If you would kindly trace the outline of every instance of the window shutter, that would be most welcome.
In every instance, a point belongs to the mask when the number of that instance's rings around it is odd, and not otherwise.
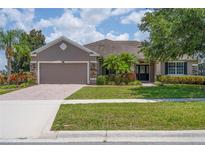
[[[187,74],[187,62],[184,62],[184,74]]]
[[[168,74],[168,62],[165,62],[165,74]]]

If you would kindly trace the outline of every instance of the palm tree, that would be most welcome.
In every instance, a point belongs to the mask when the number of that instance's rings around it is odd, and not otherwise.
[[[5,51],[5,53],[7,60],[7,68],[8,78],[11,74],[12,68],[11,64],[12,58],[14,54],[14,49],[15,51],[14,45],[18,43],[20,35],[21,35],[22,31],[23,30],[9,30],[5,31],[2,29],[0,29],[0,49]]]
[[[138,61],[137,57],[133,54],[126,52],[124,52],[120,54],[119,55],[115,54],[108,55],[107,58],[106,56],[103,62],[103,65],[106,69],[110,70],[114,70],[116,73],[116,75],[121,74],[127,73],[131,71],[131,68],[133,64],[138,63]]]

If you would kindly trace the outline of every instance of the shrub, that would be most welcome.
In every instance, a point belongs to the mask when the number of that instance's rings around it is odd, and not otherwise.
[[[108,82],[108,77],[104,75],[101,75],[97,77],[96,84],[99,85],[106,85]]]
[[[117,75],[114,77],[114,81],[116,85],[118,85],[122,84],[123,77],[119,76],[121,75]]]
[[[21,85],[20,83],[20,88],[25,88],[30,86],[30,84],[28,83],[22,83]]]
[[[187,76],[189,75],[185,76],[172,76],[166,75],[162,75],[156,78],[158,78],[158,82],[159,81],[163,83],[179,84],[197,84],[201,85],[205,84],[205,76]]]
[[[142,85],[142,84],[139,80],[135,80],[135,81],[130,82],[127,84],[132,85]]]
[[[27,83],[34,84],[36,81],[36,79],[33,73],[27,72],[22,72],[18,73],[15,73],[11,74],[8,80],[9,84],[14,84],[19,85],[23,83]]]
[[[108,83],[106,84],[111,85],[115,85],[115,82],[113,81],[108,81]]]
[[[136,74],[133,72],[128,73],[126,74],[126,78],[130,81],[135,81],[136,79]]]
[[[5,84],[6,84],[6,76],[0,74],[0,85]]]
[[[122,77],[121,82],[122,82],[126,84],[130,83],[131,82],[136,80],[136,74],[133,72],[131,72],[126,74]]]
[[[157,81],[153,83],[157,86],[163,86],[165,84],[161,83],[163,82]]]

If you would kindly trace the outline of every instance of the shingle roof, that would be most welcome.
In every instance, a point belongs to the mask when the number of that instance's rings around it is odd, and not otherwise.
[[[140,53],[140,47],[141,43],[137,41],[115,41],[107,39],[103,39],[105,40],[102,40],[88,44],[84,45],[86,47],[94,51],[102,56],[106,56],[110,54],[116,53],[116,54],[124,52],[129,52],[134,54],[140,59],[144,59],[144,55],[141,51]]]

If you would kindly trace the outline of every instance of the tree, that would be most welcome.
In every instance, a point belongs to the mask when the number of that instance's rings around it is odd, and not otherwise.
[[[141,52],[144,52],[145,57],[150,61],[159,60],[165,61],[166,60],[173,60],[178,59],[186,55],[191,56],[196,55],[199,53],[205,53],[205,9],[156,9],[152,12],[147,12],[143,18],[141,23],[139,27],[141,31],[149,33],[149,40],[142,42]]]
[[[14,53],[15,47],[14,49],[15,43],[16,45],[19,41],[19,36],[21,35],[22,31],[20,30],[12,30],[4,31],[2,28],[0,31],[0,49],[5,50],[5,52],[7,60],[7,72],[9,77],[10,75],[12,70],[12,66],[11,63]]]
[[[30,31],[28,35],[28,37],[29,35],[28,40],[30,44],[31,51],[32,51],[44,45],[45,45],[45,36],[43,35],[41,30],[36,30],[34,29]]]
[[[112,54],[106,57],[105,58],[103,62],[103,65],[106,69],[115,71],[116,73],[116,75],[121,74],[121,75],[127,73],[131,72],[132,65],[138,62],[137,57],[133,54],[128,53],[124,52],[125,53],[122,53],[118,55]]]
[[[14,55],[12,60],[12,64],[13,72],[25,71],[29,71],[30,65],[30,61],[31,57],[30,56],[30,52],[44,45],[45,43],[45,36],[43,35],[41,30],[37,30],[33,29],[28,34],[25,32],[21,34],[19,41],[19,43],[15,45],[15,49]]]
[[[30,45],[28,39],[29,36],[25,32],[21,34],[19,41],[19,43],[14,45],[15,50],[14,55],[12,61],[12,66],[13,72],[25,71],[29,71],[30,61],[31,57],[30,59],[30,50],[31,52]]]

